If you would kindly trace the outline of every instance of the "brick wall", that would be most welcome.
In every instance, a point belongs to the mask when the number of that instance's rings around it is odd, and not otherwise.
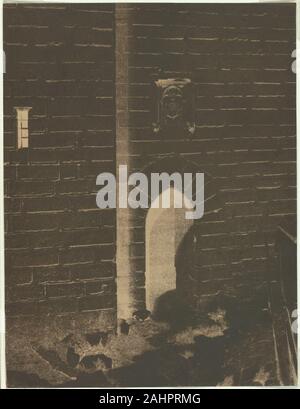
[[[262,306],[267,306],[267,272],[273,275],[277,267],[277,257],[275,249],[275,229],[286,218],[295,218],[296,204],[295,74],[291,70],[292,59],[291,54],[295,47],[295,6],[290,4],[254,5],[154,5],[124,5],[124,12],[128,13],[128,93],[131,169],[138,170],[150,164],[155,171],[164,170],[166,157],[173,157],[173,171],[180,171],[178,158],[196,163],[199,171],[209,173],[213,178],[213,192],[217,194],[217,207],[220,211],[209,215],[210,206],[206,208],[206,214],[202,220],[194,222],[196,242],[188,271],[193,278],[191,285],[198,299],[212,298],[219,294],[246,299],[262,294]],[[151,89],[154,79],[184,77],[191,78],[196,87],[196,133],[192,138],[171,134],[162,138],[153,134],[151,123],[155,120],[152,115]],[[138,298],[142,306],[144,297],[144,219],[137,214],[132,226],[136,226],[131,247],[132,263],[136,276]]]
[[[102,171],[115,171],[114,61],[114,16],[113,5],[88,5],[39,4],[23,5],[4,5],[4,48],[6,55],[6,73],[4,77],[5,97],[4,107],[5,147],[6,298],[8,315],[47,313],[57,314],[93,310],[104,310],[113,311],[115,304],[114,264],[115,242],[115,210],[98,210],[95,203],[96,175]],[[17,150],[16,106],[32,106],[29,116],[29,149]]]
[[[209,188],[217,197],[214,205],[218,212],[208,215],[195,224],[196,244],[193,248],[192,271],[197,283],[194,287],[197,294],[208,297],[220,293],[247,296],[256,289],[265,290],[266,272],[276,268],[275,229],[283,219],[295,217],[296,203],[295,74],[291,71],[292,52],[295,47],[295,6],[291,4],[265,5],[142,5],[123,5],[128,20],[128,49],[123,59],[128,71],[128,88],[123,80],[120,92],[128,101],[129,171],[145,169],[149,163],[158,160],[155,170],[160,170],[162,161],[168,156],[191,162],[214,179]],[[7,312],[18,315],[37,312],[62,313],[115,308],[114,267],[115,245],[115,212],[111,210],[100,211],[95,204],[95,179],[98,172],[115,170],[114,31],[114,14],[112,5],[6,5],[4,9],[4,47],[6,54],[5,97],[6,253]],[[196,89],[196,134],[191,138],[170,135],[163,140],[152,132],[152,83],[156,78],[171,78],[176,76],[192,78]],[[136,275],[134,282],[140,301],[144,299],[144,225],[134,226],[131,255]],[[32,106],[30,113],[30,144],[28,150],[16,150],[16,125],[15,106]]]

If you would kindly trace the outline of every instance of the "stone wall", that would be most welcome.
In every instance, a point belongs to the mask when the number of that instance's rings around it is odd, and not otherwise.
[[[6,310],[9,315],[63,314],[102,310],[114,314],[115,308],[114,256],[115,252],[115,209],[100,210],[95,206],[96,176],[102,171],[115,171],[114,30],[114,6],[107,4],[98,5],[50,4],[13,5],[8,3],[4,8],[4,50],[6,54],[6,73],[4,77],[5,178],[6,264]],[[17,149],[17,137],[16,106],[30,106],[29,121],[29,149]]]
[[[205,217],[194,222],[192,253],[189,258],[188,270],[193,279],[191,286],[197,302],[213,300],[216,295],[227,296],[247,300],[260,294],[261,308],[267,307],[268,281],[278,266],[275,248],[275,230],[282,220],[296,217],[296,200],[295,75],[290,67],[293,61],[291,54],[295,47],[295,6],[290,4],[266,5],[217,5],[152,5],[124,5],[118,9],[127,25],[127,53],[124,57],[128,81],[124,88],[128,101],[128,162],[131,171],[183,171],[192,168],[204,173],[211,186],[205,192],[206,199],[214,196],[214,205],[206,204]],[[153,133],[153,82],[159,78],[191,78],[195,86],[196,98],[196,132],[192,137],[172,132],[164,135]],[[131,238],[129,247],[132,294],[136,307],[143,308],[145,297],[145,212],[132,211]]]
[[[204,172],[209,184],[205,217],[194,224],[192,256],[189,268],[196,283],[194,296],[199,299],[213,299],[216,294],[250,298],[258,288],[262,290],[262,305],[266,305],[267,273],[276,269],[275,230],[282,219],[294,217],[296,210],[295,74],[291,71],[292,53],[295,47],[295,6],[291,4],[265,5],[168,5],[120,5],[117,26],[124,40],[115,55],[115,18],[113,5],[58,5],[4,5],[4,49],[6,53],[5,96],[6,261],[7,311],[9,315],[45,313],[62,314],[104,310],[114,314],[116,309],[115,268],[116,246],[116,215],[114,210],[99,210],[95,204],[96,175],[102,171],[115,171],[117,164],[126,157],[130,170],[179,171],[188,168]],[[196,85],[196,133],[191,137],[171,134],[163,138],[152,131],[153,81],[158,78],[187,77]],[[136,308],[143,308],[145,299],[145,212],[136,211],[131,222],[128,243],[130,284]],[[28,150],[16,150],[16,123],[15,106],[32,106],[29,116],[30,141]],[[125,138],[117,162],[115,130]],[[118,99],[115,104],[115,61],[118,65],[116,82]]]

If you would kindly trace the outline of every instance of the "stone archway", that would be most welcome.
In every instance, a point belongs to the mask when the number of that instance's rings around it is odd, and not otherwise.
[[[117,256],[116,260],[117,264],[117,314],[119,320],[130,319],[136,311],[142,311],[146,309],[146,248],[147,244],[145,238],[146,219],[149,211],[149,209],[140,208],[136,209],[121,209],[117,208]],[[151,173],[160,173],[165,172],[170,175],[176,171],[182,175],[186,172],[194,173],[203,171],[203,169],[193,162],[175,154],[152,161],[143,168],[139,170],[148,176],[149,181]],[[205,172],[204,213],[204,220],[208,217],[213,217],[221,210],[221,206],[217,198],[217,188],[213,177],[207,172]],[[193,222],[197,224],[202,222],[202,218]],[[182,238],[183,231],[177,236]],[[131,166],[128,167],[130,173]]]

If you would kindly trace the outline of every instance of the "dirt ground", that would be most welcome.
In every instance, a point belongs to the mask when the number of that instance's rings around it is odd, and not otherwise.
[[[240,305],[238,311],[232,301],[228,301],[211,306],[207,311],[192,317],[190,320],[182,320],[171,310],[152,318],[145,313],[138,314],[129,322],[119,322],[118,331],[102,331],[96,328],[86,333],[84,329],[51,335],[48,327],[43,336],[35,331],[21,329],[16,334],[16,328],[8,328],[7,337],[7,378],[9,387],[29,387],[140,386],[250,386],[279,385],[276,373],[276,364],[269,311],[256,308],[250,304]]]

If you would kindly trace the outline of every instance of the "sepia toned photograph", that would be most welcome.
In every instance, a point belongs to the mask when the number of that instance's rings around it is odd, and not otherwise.
[[[5,291],[5,359],[7,388],[240,387],[280,387],[297,385],[297,208],[296,151],[296,4],[292,2],[226,3],[195,3],[15,2],[3,3],[3,128]]]

